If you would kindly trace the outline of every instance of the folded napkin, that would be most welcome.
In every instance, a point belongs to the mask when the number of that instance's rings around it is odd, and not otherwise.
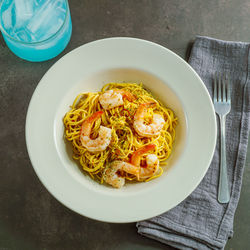
[[[212,97],[212,93],[213,79],[216,72],[228,73],[232,80],[232,101],[231,112],[227,115],[226,126],[226,144],[229,185],[231,196],[229,204],[220,204],[217,200],[220,155],[219,152],[219,132],[215,153],[211,164],[205,176],[202,181],[192,194],[176,207],[161,215],[151,219],[137,223],[139,233],[179,249],[223,249],[227,241],[233,234],[233,221],[236,208],[239,200],[247,148],[250,120],[250,44],[241,42],[231,42],[213,39],[206,37],[197,37],[194,43],[189,60],[190,64],[203,80]]]

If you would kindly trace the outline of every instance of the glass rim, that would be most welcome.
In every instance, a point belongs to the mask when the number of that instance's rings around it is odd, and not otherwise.
[[[27,42],[18,40],[14,38],[10,35],[8,33],[4,28],[2,24],[2,19],[0,16],[0,29],[2,33],[10,39],[15,42],[28,45],[35,45],[44,43],[52,39],[52,38],[57,36],[63,28],[64,27],[70,12],[69,9],[68,0],[64,0],[66,4],[66,14],[63,22],[60,27],[54,34],[47,38],[43,40],[35,42]],[[1,9],[4,2],[8,0],[3,0],[1,4],[0,5],[0,12],[1,14]]]

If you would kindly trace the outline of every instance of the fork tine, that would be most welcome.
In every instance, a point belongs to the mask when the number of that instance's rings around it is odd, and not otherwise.
[[[214,95],[213,94],[214,98],[214,103],[217,102],[217,77],[215,77],[214,80],[214,84],[213,93]]]
[[[230,102],[231,102],[231,79],[228,75],[227,84],[227,101]]]
[[[221,102],[221,74],[219,74],[218,77],[218,102]]]
[[[226,102],[227,98],[226,100],[226,81],[227,83],[225,74],[223,74],[222,80],[221,85],[222,83],[222,101],[225,102]]]

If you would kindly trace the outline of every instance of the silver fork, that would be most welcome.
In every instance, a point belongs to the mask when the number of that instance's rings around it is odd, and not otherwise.
[[[220,143],[221,141],[220,150],[220,171],[219,182],[218,197],[218,201],[221,203],[228,203],[230,199],[228,180],[227,171],[226,155],[225,136],[225,125],[226,115],[230,112],[231,108],[231,86],[230,79],[225,77],[226,76],[217,75],[214,80],[214,97],[213,99],[215,111],[219,117],[220,121]]]

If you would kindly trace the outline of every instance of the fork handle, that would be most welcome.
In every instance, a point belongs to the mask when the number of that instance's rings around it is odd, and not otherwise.
[[[220,115],[220,132],[221,130],[220,137],[221,141],[220,150],[220,169],[219,182],[218,197],[218,201],[221,203],[228,203],[230,199],[229,191],[228,178],[227,172],[226,157],[225,135],[225,120],[226,116],[224,115]]]

